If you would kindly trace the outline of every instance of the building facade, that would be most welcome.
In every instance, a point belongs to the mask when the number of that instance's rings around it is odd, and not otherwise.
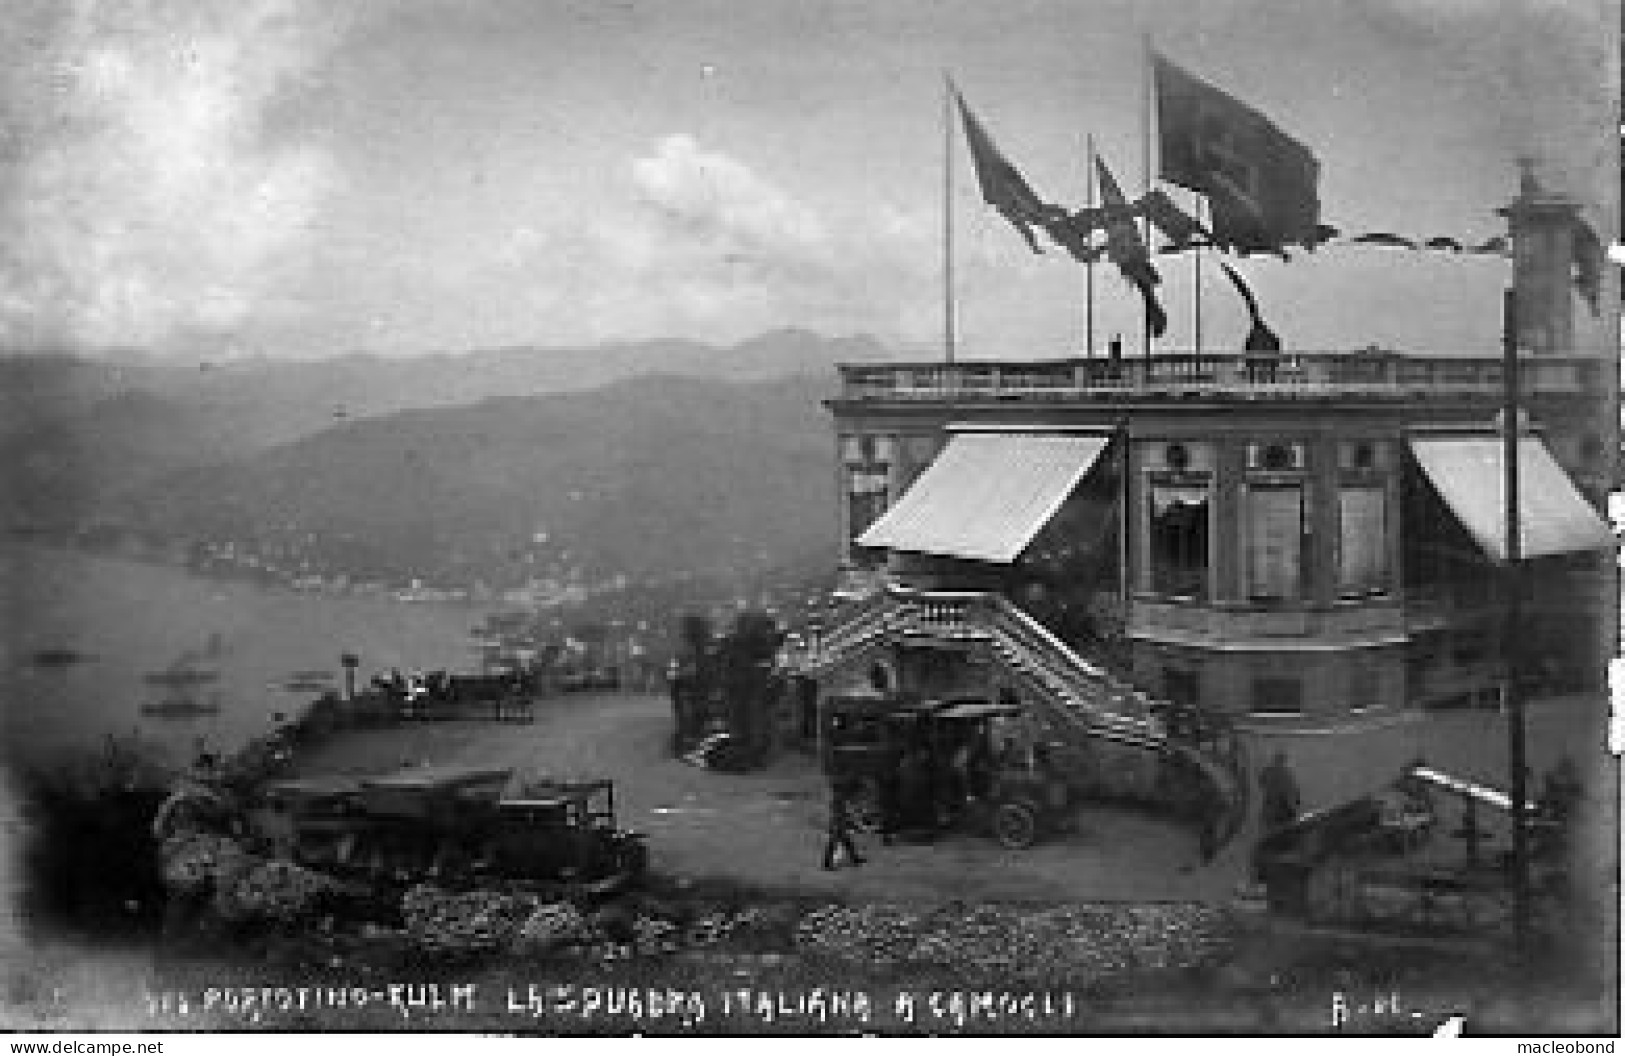
[[[1513,645],[1535,690],[1591,689],[1602,680],[1616,622],[1611,535],[1601,515],[1613,477],[1615,350],[1574,348],[1574,204],[1543,192],[1529,176],[1508,208],[1523,425],[1519,456],[1524,619],[1514,643],[1503,638],[1502,351],[1449,355],[1291,350],[1277,354],[1183,354],[1051,360],[844,365],[834,400],[844,591],[858,596],[889,583],[923,591],[994,591],[1024,609],[1078,654],[1117,671],[1150,695],[1254,725],[1325,726],[1395,709],[1493,702]]]

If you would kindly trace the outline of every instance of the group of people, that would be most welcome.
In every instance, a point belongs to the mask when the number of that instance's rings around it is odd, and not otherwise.
[[[996,761],[985,737],[971,737],[942,755],[932,753],[925,746],[915,745],[902,752],[895,768],[874,776],[879,835],[883,844],[891,844],[901,833],[936,831],[952,823],[974,801],[987,798],[991,794]],[[828,831],[823,861],[825,869],[833,869],[842,851],[850,864],[859,865],[865,860],[853,843],[862,779],[847,775],[832,779]]]
[[[997,772],[1024,770],[1045,779],[1057,777],[1048,746],[1040,743],[1023,749],[1007,736],[996,753],[989,736],[973,735],[950,747],[938,744],[935,751],[920,743],[904,749],[894,766],[874,775],[870,798],[862,795],[866,779],[851,774],[832,778],[824,867],[832,870],[843,853],[849,864],[860,865],[865,859],[857,850],[852,836],[859,828],[860,805],[868,800],[877,811],[879,841],[887,846],[904,834],[935,833],[951,825],[977,804],[994,798]]]

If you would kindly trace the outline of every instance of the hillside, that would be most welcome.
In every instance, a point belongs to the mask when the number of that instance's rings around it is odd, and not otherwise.
[[[127,495],[110,511],[134,526],[168,535],[249,549],[291,571],[409,582],[516,584],[530,579],[593,582],[623,574],[633,580],[749,575],[790,564],[828,563],[834,521],[829,426],[820,402],[832,380],[804,378],[742,384],[658,376],[634,379],[586,392],[487,401],[470,406],[412,410],[344,425],[225,464],[181,470]]]
[[[214,422],[183,403],[145,391],[131,390],[93,397],[84,392],[63,391],[61,401],[48,411],[38,413],[30,428],[0,437],[0,464],[6,467],[4,496],[0,496],[0,527],[64,531],[98,512],[128,490],[177,469],[210,463],[246,449],[224,422]]]
[[[886,351],[870,338],[827,338],[804,331],[778,329],[732,346],[718,347],[672,339],[579,348],[518,347],[393,359],[357,353],[319,360],[296,361],[253,359],[203,364],[204,369],[173,370],[154,381],[160,393],[193,408],[211,422],[227,423],[243,444],[263,447],[296,439],[342,422],[415,408],[466,405],[490,399],[593,389],[630,378],[658,374],[732,381],[749,381],[800,376],[829,377],[835,362],[885,359]]]
[[[129,351],[102,361],[60,354],[0,355],[0,457],[8,467],[0,509],[0,526],[58,530],[104,515],[122,492],[173,471],[231,462],[332,429],[341,433],[361,420],[417,409],[454,407],[551,393],[580,392],[653,373],[732,382],[794,377],[832,379],[834,362],[882,359],[889,353],[869,338],[826,338],[804,331],[778,330],[732,346],[716,347],[680,341],[655,341],[584,348],[511,348],[397,359],[358,354],[303,361],[248,359],[184,363]]]

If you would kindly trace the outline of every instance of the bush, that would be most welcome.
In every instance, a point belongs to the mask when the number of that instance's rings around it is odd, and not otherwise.
[[[170,774],[138,742],[109,739],[102,750],[76,753],[24,769],[16,778],[28,839],[22,858],[24,882],[22,906],[27,921],[102,935],[151,929],[161,921],[165,899],[157,846],[151,832],[152,817],[169,792]]]

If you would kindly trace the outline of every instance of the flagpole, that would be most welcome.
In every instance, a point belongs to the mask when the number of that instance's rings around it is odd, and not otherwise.
[[[1143,194],[1149,194],[1153,184],[1152,139],[1153,108],[1155,103],[1151,57],[1152,53],[1152,40],[1150,32],[1142,32],[1142,89],[1144,96],[1144,105],[1142,113],[1142,154]],[[1150,380],[1152,348],[1152,339],[1149,310],[1142,319],[1143,347],[1146,363],[1146,381]],[[1150,226],[1148,219],[1141,217],[1141,238],[1149,254],[1151,245]]]
[[[943,270],[944,292],[944,335],[945,363],[954,364],[956,347],[956,325],[954,299],[954,237],[953,214],[953,114],[952,110],[954,89],[951,79],[945,70],[943,104],[944,132],[943,175]]]
[[[1088,358],[1093,358],[1095,331],[1094,325],[1095,291],[1094,259],[1091,255],[1085,262],[1086,276],[1086,354]],[[1096,208],[1095,149],[1093,134],[1086,134],[1086,207]]]
[[[1196,369],[1200,370],[1203,347],[1202,290],[1202,270],[1203,248],[1199,243],[1194,249],[1193,258],[1194,285],[1193,302],[1194,353]],[[1193,214],[1200,224],[1203,219],[1203,198],[1198,192],[1192,192]]]

